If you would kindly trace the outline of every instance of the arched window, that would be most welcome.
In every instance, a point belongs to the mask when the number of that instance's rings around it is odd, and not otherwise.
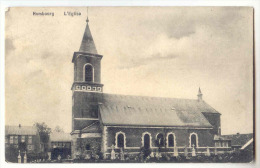
[[[117,146],[120,147],[124,147],[124,135],[123,134],[119,134],[117,138]]]
[[[168,147],[174,147],[175,146],[174,137],[174,133],[173,135],[172,133],[168,135]]]
[[[125,138],[125,133],[124,133],[120,131],[121,132],[117,132],[116,135],[116,143],[115,141],[116,147],[121,148],[125,148],[126,141],[125,143],[126,139]]]
[[[152,144],[152,140],[151,133],[147,132],[143,132],[145,133],[142,133],[142,146],[146,149],[147,149],[151,148]]]
[[[84,67],[84,71],[85,81],[88,82],[94,82],[94,69],[92,65],[90,64],[86,64]]]
[[[191,135],[190,133],[190,147],[194,147],[192,146],[196,147],[194,148],[198,147],[198,135],[196,133],[192,133]]]
[[[157,134],[156,139],[156,145],[159,147],[163,147],[164,145],[164,137],[162,133],[158,133],[160,134]]]
[[[149,134],[145,134],[144,137],[144,148],[146,149],[150,148],[150,138]]]

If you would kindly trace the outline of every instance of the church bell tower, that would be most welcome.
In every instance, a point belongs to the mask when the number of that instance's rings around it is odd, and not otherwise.
[[[74,63],[74,80],[73,84],[71,88],[72,92],[72,133],[71,131],[72,139],[72,153],[78,150],[79,143],[84,146],[85,143],[88,143],[88,140],[92,138],[90,135],[94,135],[98,138],[101,131],[99,128],[99,120],[98,107],[100,100],[102,96],[103,88],[103,84],[101,84],[101,60],[103,56],[98,54],[93,38],[90,31],[89,24],[89,20],[87,19],[86,27],[79,50],[80,51],[74,52],[72,63]],[[89,146],[94,145],[92,144],[85,144]],[[96,125],[95,129],[92,125]],[[85,136],[84,142],[82,141]],[[94,141],[99,141],[98,139]],[[93,127],[90,129],[88,128]]]

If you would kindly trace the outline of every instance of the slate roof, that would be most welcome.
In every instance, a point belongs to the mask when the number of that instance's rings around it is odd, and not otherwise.
[[[94,122],[91,124],[87,126],[81,130],[83,134],[84,133],[101,133],[102,131],[100,127],[100,123],[101,122],[98,121]]]
[[[199,101],[194,99],[187,99],[165,98],[154,97],[134,96],[125,95],[105,94],[104,92],[102,104],[98,107],[100,107],[100,111],[101,119],[104,125],[127,125],[150,126],[181,126],[212,127],[211,125],[201,112],[218,113],[216,110],[203,101]]]
[[[50,135],[50,141],[55,142],[66,142],[71,141],[71,135],[69,133],[59,132],[52,132]]]
[[[241,134],[225,135],[220,136],[227,139],[230,139],[231,141],[231,146],[242,146],[244,145],[253,138],[253,133],[249,133],[251,134]]]
[[[8,135],[36,135],[37,133],[37,128],[33,126],[20,126],[22,127],[16,126],[5,126],[5,134]]]
[[[97,54],[97,52],[94,42],[93,37],[92,37],[88,23],[87,23],[83,37],[79,51],[80,52],[95,54]]]

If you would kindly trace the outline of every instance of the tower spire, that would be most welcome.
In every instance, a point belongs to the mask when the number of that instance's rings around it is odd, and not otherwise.
[[[87,25],[89,21],[88,16],[88,6],[87,8],[87,21],[86,19]]]
[[[197,93],[198,99],[198,101],[202,101],[202,97],[203,95],[199,86],[198,95]]]
[[[82,40],[79,51],[80,52],[88,53],[93,54],[98,54],[96,48],[93,38],[91,34],[90,27],[89,29],[89,25],[88,22],[89,24],[88,13],[88,8],[87,11],[87,17],[86,22],[87,22],[84,34]]]

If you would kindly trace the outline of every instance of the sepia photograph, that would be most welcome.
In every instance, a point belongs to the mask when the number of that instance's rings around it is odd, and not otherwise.
[[[84,7],[7,7],[5,13],[5,119],[5,162],[10,163],[132,163],[255,163],[255,141],[254,34],[254,8],[247,6],[209,6],[205,7],[141,6],[102,7],[86,6]]]

